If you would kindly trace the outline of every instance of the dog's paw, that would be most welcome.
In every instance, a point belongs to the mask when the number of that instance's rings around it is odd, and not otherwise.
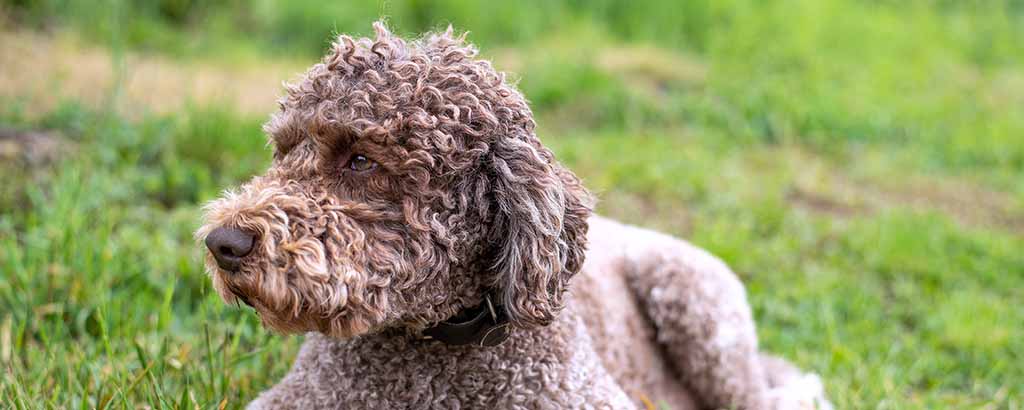
[[[832,404],[826,398],[823,385],[819,377],[813,373],[787,379],[783,384],[771,388],[768,393],[770,400],[773,404],[772,409],[777,410],[833,410]]]

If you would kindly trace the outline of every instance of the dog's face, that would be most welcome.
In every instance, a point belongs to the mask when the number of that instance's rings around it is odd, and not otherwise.
[[[264,127],[274,147],[274,159],[269,171],[208,205],[204,225],[196,234],[210,247],[206,260],[216,289],[227,302],[243,302],[254,307],[267,327],[286,332],[317,331],[336,337],[349,337],[390,327],[420,329],[479,303],[486,292],[496,293],[513,324],[520,326],[545,325],[560,309],[568,280],[581,268],[591,200],[575,176],[560,166],[535,136],[532,115],[522,95],[485,61],[475,59],[475,49],[449,31],[406,43],[378,24],[376,40],[340,37],[329,54],[289,88],[279,110]]]

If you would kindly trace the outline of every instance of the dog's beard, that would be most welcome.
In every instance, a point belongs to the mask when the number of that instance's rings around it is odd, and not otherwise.
[[[372,307],[362,303],[369,299],[386,302],[386,297],[366,295],[366,289],[359,283],[342,283],[343,278],[358,278],[363,276],[351,268],[339,264],[336,269],[346,274],[306,275],[297,269],[294,261],[281,262],[262,260],[263,267],[255,266],[252,261],[245,261],[237,272],[227,272],[217,267],[211,256],[208,262],[215,289],[225,302],[236,306],[247,305],[258,315],[264,327],[285,334],[315,331],[337,338],[350,338],[367,332],[380,325],[384,317],[372,313],[384,311],[381,307]],[[260,261],[258,255],[255,260]]]
[[[225,287],[227,294],[222,296],[226,300],[233,300],[235,307],[241,307],[241,304],[253,309],[258,315],[259,312],[248,298],[245,293],[241,291],[238,287],[234,286],[229,282],[226,282]]]

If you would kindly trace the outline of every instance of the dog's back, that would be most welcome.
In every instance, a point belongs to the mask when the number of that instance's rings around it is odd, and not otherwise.
[[[664,351],[657,343],[656,330],[627,280],[626,270],[630,267],[625,255],[625,242],[630,238],[622,236],[626,227],[616,222],[594,216],[590,220],[589,243],[587,257],[583,270],[573,282],[573,303],[578,305],[596,349],[604,365],[632,399],[644,405],[650,403],[665,409],[688,410],[697,408],[684,384],[664,356]]]
[[[699,404],[716,408],[724,403],[741,403],[741,408],[810,409],[829,409],[822,386],[816,375],[804,373],[783,359],[757,352],[757,339],[744,288],[732,271],[715,256],[681,239],[657,232],[627,225],[598,216],[589,218],[587,259],[572,288],[573,296],[602,362],[627,394],[642,408],[698,409]]]

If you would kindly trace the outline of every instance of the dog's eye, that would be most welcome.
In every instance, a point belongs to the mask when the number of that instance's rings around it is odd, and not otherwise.
[[[362,155],[353,155],[349,162],[348,167],[353,170],[362,172],[371,170],[377,167],[377,163]]]

